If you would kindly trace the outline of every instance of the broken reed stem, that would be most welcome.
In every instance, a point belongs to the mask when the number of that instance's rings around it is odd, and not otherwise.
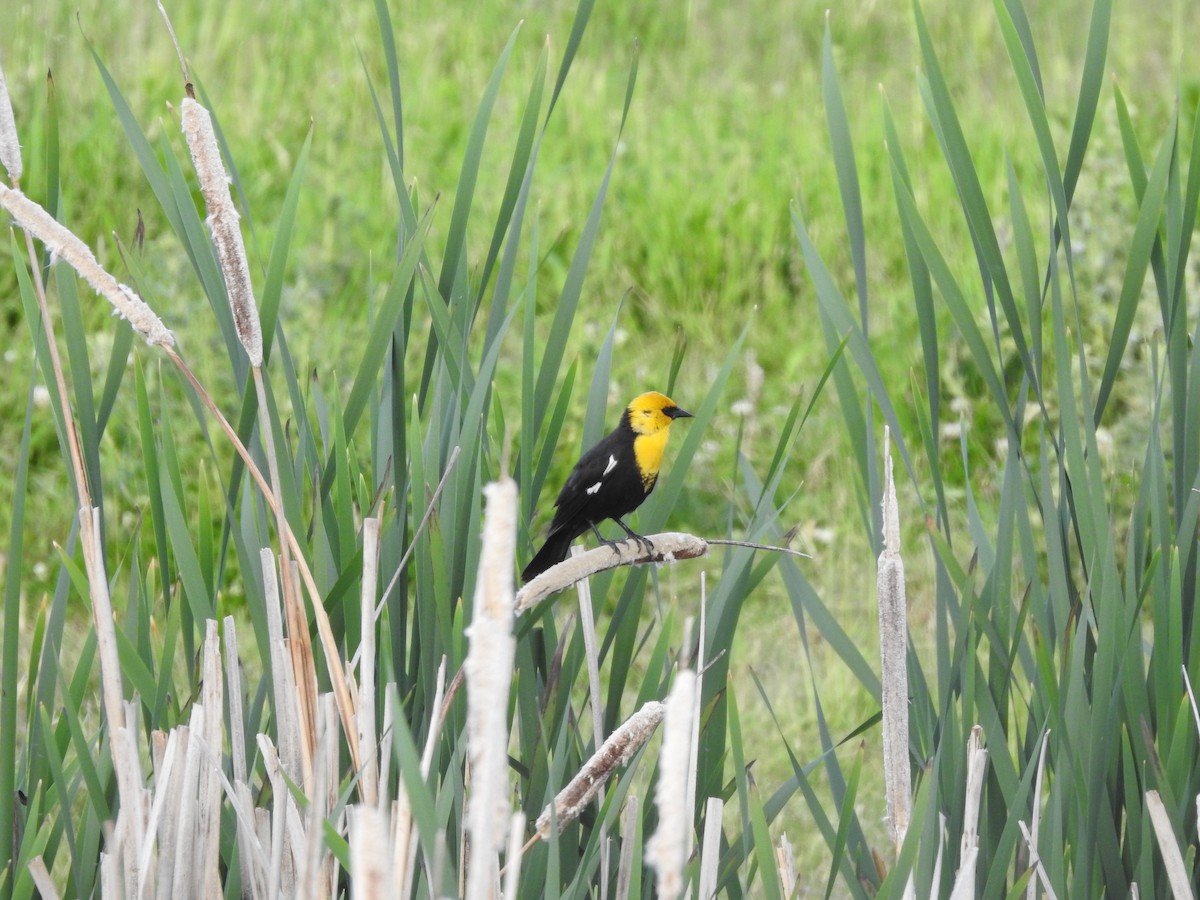
[[[963,829],[960,845],[960,861],[951,895],[951,900],[965,900],[975,896],[975,875],[978,863],[979,847],[978,825],[980,812],[981,796],[986,770],[988,752],[984,746],[981,726],[975,724],[970,733],[967,744],[967,772],[965,790]]]
[[[900,550],[900,527],[890,448],[890,431],[884,427],[885,481],[882,508],[884,545],[877,564],[877,589],[880,647],[882,698],[882,741],[888,828],[898,854],[910,822],[911,774],[909,766],[906,602],[904,568]]]

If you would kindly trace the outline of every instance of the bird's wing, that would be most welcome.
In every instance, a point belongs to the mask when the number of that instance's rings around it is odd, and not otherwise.
[[[573,524],[577,534],[587,530],[589,521],[602,519],[607,516],[591,517],[587,514],[590,507],[595,506],[600,489],[606,477],[610,475],[623,455],[619,452],[615,436],[611,434],[584,453],[570,474],[555,502],[556,510],[551,529],[552,533]]]

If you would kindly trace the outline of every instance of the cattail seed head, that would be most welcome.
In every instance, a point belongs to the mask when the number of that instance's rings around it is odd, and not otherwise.
[[[240,217],[229,194],[229,178],[225,170],[209,112],[199,103],[190,97],[185,97],[181,104],[182,126],[204,198],[208,216],[207,220],[223,275],[237,334],[249,357],[252,366],[259,369],[264,361],[260,320],[254,298],[245,250],[239,224]]]
[[[543,811],[536,822],[537,834],[544,839],[550,835],[552,813],[560,831],[580,815],[613,772],[625,764],[651,736],[664,715],[666,706],[656,701],[650,701],[626,721],[603,743],[572,780],[555,798],[554,803]]]
[[[20,148],[14,115],[2,68],[0,68],[0,163],[5,167],[11,183],[16,184],[20,181],[23,172]]]
[[[115,314],[127,319],[151,346],[174,346],[174,337],[148,305],[129,287],[116,281],[114,277],[101,267],[88,247],[68,229],[55,220],[45,209],[18,190],[0,185],[0,203],[10,214],[18,225],[43,243],[55,259],[67,263],[113,306]]]

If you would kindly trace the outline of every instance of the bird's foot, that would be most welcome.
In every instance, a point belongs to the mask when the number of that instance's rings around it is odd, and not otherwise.
[[[654,553],[655,549],[653,542],[648,538],[635,532],[622,520],[619,518],[615,520],[621,528],[625,531],[629,538],[637,542],[639,548],[643,550],[647,556]]]

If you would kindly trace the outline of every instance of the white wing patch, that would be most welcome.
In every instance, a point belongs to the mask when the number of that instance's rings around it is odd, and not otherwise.
[[[586,494],[591,495],[595,495],[600,489],[603,483],[598,481],[593,485],[585,490]]]
[[[610,455],[610,457],[606,467],[603,473],[606,477],[617,465],[617,461],[614,455]]]

